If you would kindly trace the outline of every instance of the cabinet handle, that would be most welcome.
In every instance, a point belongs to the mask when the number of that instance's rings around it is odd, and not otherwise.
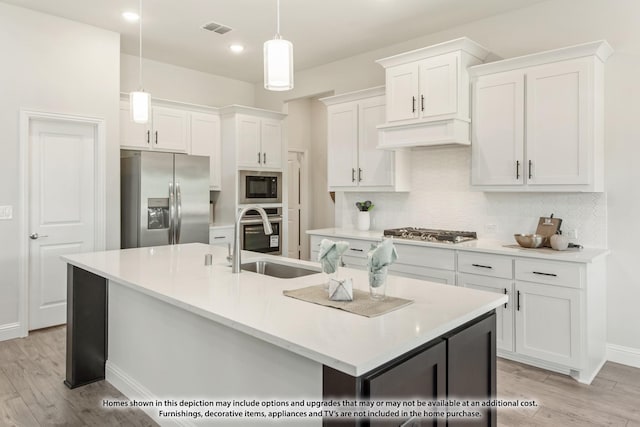
[[[155,131],[155,143],[157,146],[158,142],[158,131]]]
[[[224,236],[214,236],[214,239],[223,239],[226,237]]]
[[[362,249],[350,248],[351,251],[361,252],[365,251]]]
[[[519,180],[520,174],[519,169],[520,171],[520,162],[518,161],[516,161],[516,179]]]
[[[355,170],[356,169],[352,168],[352,182],[355,182]]]
[[[532,177],[532,162],[530,159],[528,162],[529,173],[528,171],[528,178],[531,179]]]
[[[416,100],[415,96],[412,96],[412,112],[415,113],[416,111]]]
[[[261,164],[261,155],[259,151],[257,154],[258,159],[258,163]]]
[[[504,288],[504,295],[508,295],[508,291],[507,288]],[[507,306],[507,303],[504,303],[504,307],[506,310]]]
[[[520,311],[520,291],[517,291],[517,311]]]
[[[544,276],[557,277],[557,274],[533,271],[533,274],[542,275]]]
[[[266,164],[266,153],[263,153],[263,164],[267,165]]]
[[[424,111],[424,95],[421,95],[421,111]]]
[[[146,135],[147,133],[147,144],[150,144],[150,130],[147,130]]]
[[[488,269],[492,269],[494,267],[485,265],[477,264],[472,264],[473,267],[484,268]]]
[[[358,168],[358,182],[361,182],[362,180],[362,169],[360,168]]]

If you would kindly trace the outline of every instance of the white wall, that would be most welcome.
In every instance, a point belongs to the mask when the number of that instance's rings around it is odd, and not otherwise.
[[[640,157],[640,132],[637,123],[640,112],[638,76],[640,72],[640,26],[636,25],[640,12],[640,3],[636,0],[550,0],[527,8],[494,16],[382,49],[296,73],[296,89],[291,93],[269,93],[256,84],[256,104],[264,108],[281,109],[283,100],[334,90],[338,93],[384,84],[383,69],[372,61],[379,58],[462,36],[468,36],[505,58],[606,38],[616,51],[606,64],[605,103],[605,136],[607,193],[600,195],[532,195],[471,193],[459,180],[467,181],[469,157],[468,148],[455,152],[417,150],[413,157],[415,189],[434,181],[442,185],[435,200],[430,199],[435,190],[413,191],[406,195],[370,195],[380,203],[378,222],[391,224],[397,215],[397,227],[415,221],[417,225],[427,225],[433,220],[447,224],[474,227],[483,234],[485,221],[500,221],[498,234],[505,236],[529,225],[527,217],[534,218],[552,211],[580,230],[580,242],[598,245],[608,245],[612,252],[608,262],[608,342],[640,351],[640,311],[637,307],[640,296],[640,278],[632,270],[640,255],[637,244],[640,239],[640,197],[637,189],[640,173],[637,162]],[[337,199],[344,210],[337,212],[338,221],[344,221],[352,215],[351,202],[360,195]],[[451,184],[437,175],[456,172],[456,178]],[[454,169],[440,167],[420,169],[422,160],[433,166],[448,164]],[[432,217],[423,217],[412,209],[426,207]]]
[[[107,183],[116,183],[107,187],[107,247],[113,248],[119,247],[119,152],[118,139],[119,61],[119,34],[63,19],[0,3],[0,50],[4,59],[0,71],[0,134],[3,138],[0,147],[0,205],[13,205],[13,220],[0,220],[0,335],[10,335],[7,326],[18,321],[18,268],[20,261],[20,245],[27,236],[19,235],[19,219],[24,213],[19,210],[19,109],[24,108],[42,111],[83,115],[103,118],[106,122],[107,157],[106,162]]]
[[[234,104],[254,106],[254,84],[211,74],[152,60],[143,59],[143,84],[145,91],[149,92],[153,98],[173,100],[187,103],[219,107]],[[120,90],[125,93],[139,89],[139,60],[137,56],[121,54],[121,83]]]

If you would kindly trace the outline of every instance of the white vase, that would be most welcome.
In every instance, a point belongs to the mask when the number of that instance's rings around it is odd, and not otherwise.
[[[357,229],[362,231],[366,231],[369,230],[370,226],[370,215],[369,211],[358,211],[357,214]]]

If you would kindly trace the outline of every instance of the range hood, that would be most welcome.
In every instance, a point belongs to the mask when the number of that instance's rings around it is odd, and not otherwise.
[[[378,148],[387,149],[398,149],[423,146],[458,145],[470,145],[470,82],[467,68],[484,62],[490,53],[487,49],[465,37],[385,58],[375,61],[385,68],[386,80],[386,123],[377,126],[379,134]]]

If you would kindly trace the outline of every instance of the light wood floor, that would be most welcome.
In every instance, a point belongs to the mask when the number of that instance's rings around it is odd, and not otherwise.
[[[0,342],[0,426],[30,427],[35,426],[155,426],[156,424],[140,410],[125,409],[111,410],[100,407],[102,399],[125,398],[114,387],[103,381],[72,390],[67,389],[64,385],[66,331],[63,326],[32,332],[28,338]],[[590,386],[583,385],[566,376],[505,360],[498,359],[498,397],[504,399],[536,400],[539,406],[531,409],[499,409],[498,414],[499,426],[611,426],[640,427],[640,369],[608,362]]]

